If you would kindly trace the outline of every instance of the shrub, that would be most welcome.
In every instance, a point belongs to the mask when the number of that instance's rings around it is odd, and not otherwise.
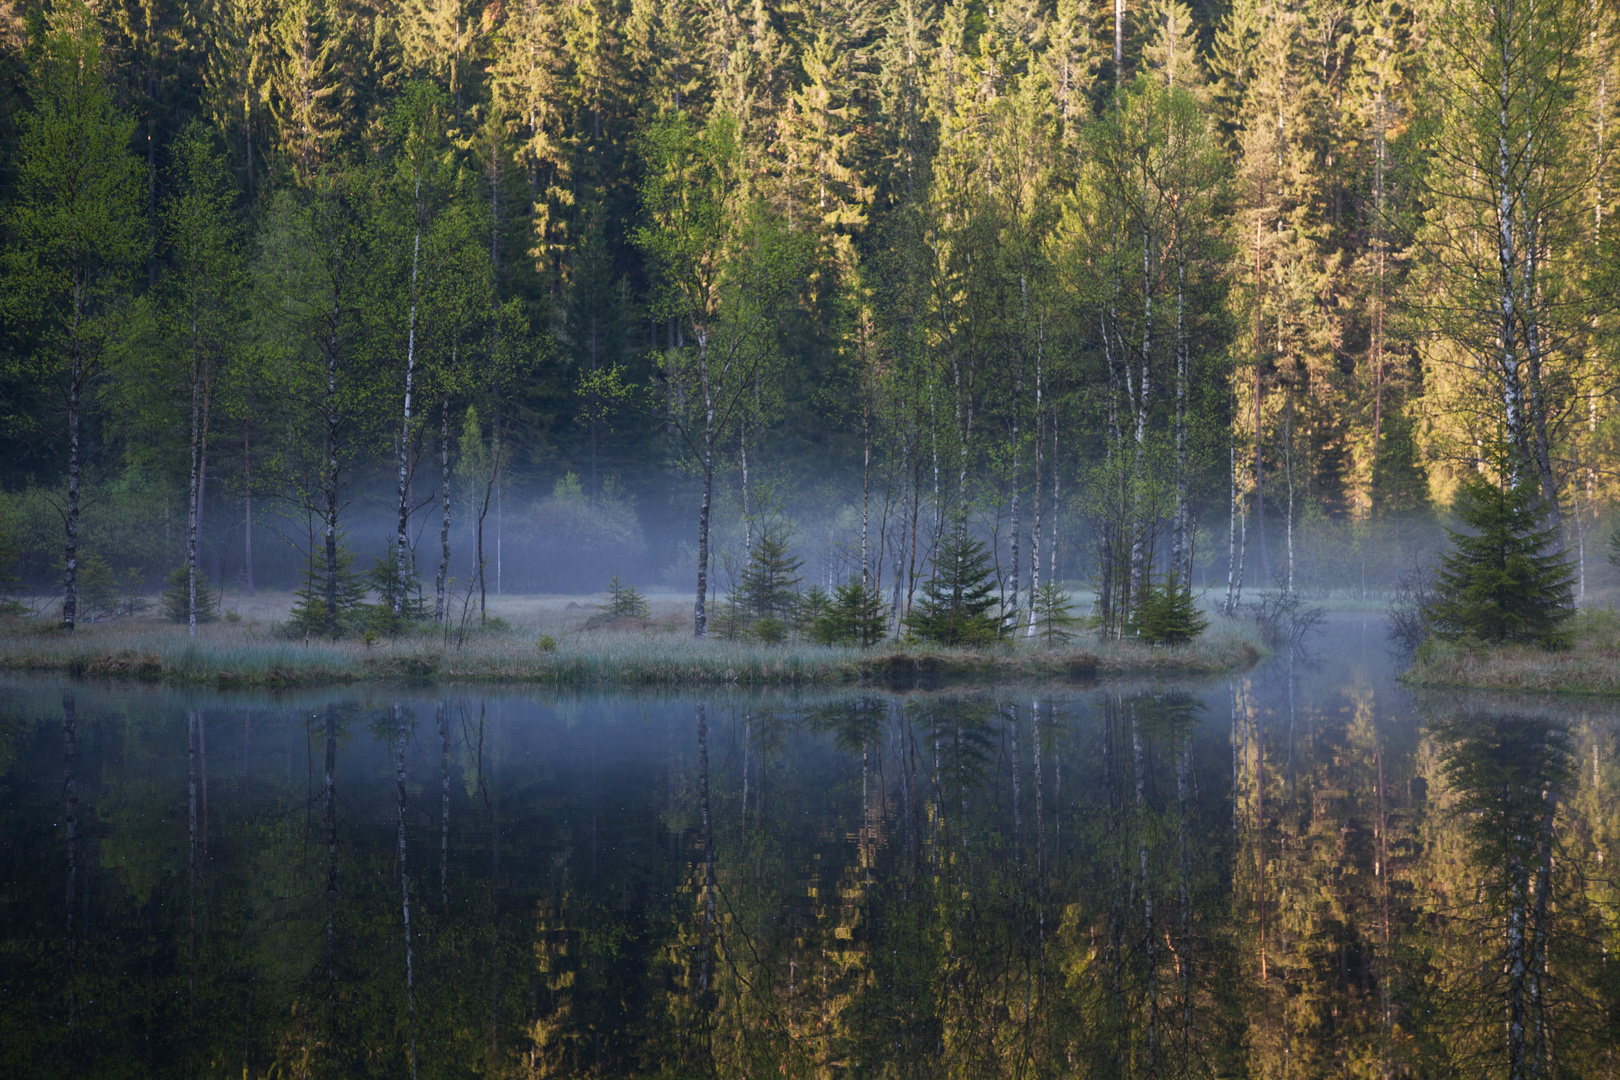
[[[1544,523],[1537,488],[1529,482],[1500,486],[1477,474],[1463,485],[1458,512],[1474,534],[1466,535],[1449,530],[1452,547],[1443,557],[1430,614],[1432,633],[1446,641],[1472,637],[1491,643],[1532,643],[1551,648],[1568,646],[1564,625],[1574,613],[1572,591],[1573,573],[1565,554],[1556,549],[1556,531]]]

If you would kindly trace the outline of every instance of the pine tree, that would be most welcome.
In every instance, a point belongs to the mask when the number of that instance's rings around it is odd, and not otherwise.
[[[1445,641],[1471,637],[1493,643],[1534,643],[1552,649],[1569,643],[1564,625],[1575,612],[1572,595],[1573,573],[1565,554],[1557,548],[1557,530],[1543,519],[1536,482],[1526,479],[1514,484],[1500,484],[1476,474],[1463,485],[1458,512],[1472,535],[1449,530],[1452,548],[1443,558],[1430,618],[1434,634]]]
[[[1008,632],[1005,622],[997,610],[999,604],[994,570],[986,546],[960,526],[953,529],[943,538],[932,559],[930,577],[924,582],[921,595],[905,621],[909,630],[920,639],[948,646],[978,646],[997,642]]]

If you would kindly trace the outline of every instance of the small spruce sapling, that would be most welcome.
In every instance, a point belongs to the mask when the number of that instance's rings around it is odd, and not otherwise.
[[[1000,641],[1009,632],[1005,619],[999,612],[995,575],[986,546],[961,527],[952,530],[942,541],[931,560],[931,575],[924,583],[921,596],[905,621],[908,628],[918,639],[948,646],[980,646]]]
[[[649,618],[650,608],[647,602],[634,585],[624,583],[618,574],[613,574],[608,587],[608,602],[597,609],[610,618],[625,617],[643,619]]]
[[[1181,645],[1196,639],[1208,626],[1208,622],[1199,611],[1190,588],[1177,580],[1176,576],[1168,576],[1157,582],[1149,582],[1137,615],[1136,628],[1144,642],[1156,645]]]
[[[1453,641],[1471,637],[1490,643],[1531,643],[1547,648],[1565,648],[1570,641],[1564,624],[1575,614],[1572,592],[1574,573],[1565,554],[1557,549],[1556,529],[1547,524],[1540,508],[1540,492],[1530,481],[1506,486],[1478,474],[1464,482],[1457,511],[1472,534],[1450,531],[1451,549],[1443,557],[1430,614],[1431,631],[1440,639]]]
[[[836,587],[834,597],[817,618],[812,628],[812,637],[819,643],[856,645],[862,648],[870,647],[883,639],[887,631],[884,597],[876,586],[857,578]]]
[[[324,564],[311,558],[301,570],[301,582],[286,625],[291,634],[307,638],[324,634],[327,619],[326,577]],[[352,567],[353,556],[346,544],[340,544],[337,549],[336,611],[339,636],[350,631],[355,614],[364,601],[366,587]]]
[[[167,586],[162,594],[163,612],[168,621],[181,624],[188,623],[190,602],[189,575],[187,568],[183,563],[168,575]],[[196,584],[197,623],[213,622],[219,616],[219,595],[208,583],[206,575],[198,573]]]
[[[774,617],[785,622],[791,619],[798,600],[796,590],[802,579],[799,573],[803,562],[790,554],[788,532],[779,526],[771,525],[762,530],[749,555],[748,564],[741,577],[739,593],[749,618]]]
[[[1049,581],[1041,585],[1036,591],[1033,608],[1034,612],[1036,635],[1045,647],[1054,648],[1068,643],[1073,635],[1070,628],[1080,621],[1074,613],[1074,606],[1067,593],[1058,583]]]

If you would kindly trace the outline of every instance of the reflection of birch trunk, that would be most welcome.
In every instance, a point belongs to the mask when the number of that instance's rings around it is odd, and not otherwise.
[[[1146,1000],[1147,1020],[1146,1069],[1150,1073],[1155,1069],[1158,1031],[1157,969],[1153,898],[1149,873],[1149,834],[1145,796],[1144,751],[1139,723],[1133,715],[1131,722],[1135,804],[1137,816],[1138,856],[1143,918],[1143,950],[1146,969]]]
[[[1389,827],[1385,799],[1384,769],[1381,742],[1375,744],[1375,761],[1377,773],[1378,853],[1378,873],[1382,906],[1381,960],[1379,978],[1382,1048],[1382,1067],[1385,1077],[1390,1076],[1389,1043],[1391,1036],[1391,1007],[1389,995],[1389,985],[1392,974],[1390,959],[1390,935],[1391,923],[1389,871],[1387,837]]]
[[[441,740],[441,864],[440,868],[441,904],[448,914],[448,889],[447,880],[449,823],[450,819],[450,782],[448,768],[448,757],[449,743],[446,704],[441,700],[436,707],[436,718]]]
[[[325,753],[323,791],[323,808],[327,847],[327,870],[325,896],[326,919],[325,936],[325,956],[328,986],[328,1004],[330,1009],[335,1009],[336,1000],[335,939],[335,910],[338,894],[337,834],[335,812],[335,793],[336,723],[334,706],[328,705],[325,711]]]
[[[76,777],[76,701],[73,689],[64,689],[62,699],[63,767],[66,843],[65,927],[68,993],[67,1021],[69,1053],[71,1057],[77,1031],[77,1007],[76,992],[78,960],[76,942],[75,912],[77,900],[77,849],[78,799]]]
[[[1014,873],[1021,875],[1024,857],[1021,804],[1021,774],[1022,768],[1020,735],[1021,721],[1017,705],[1010,706],[1012,743],[1012,804],[1014,824]]]
[[[407,791],[406,784],[406,749],[407,737],[402,706],[397,703],[393,706],[396,753],[397,856],[401,891],[403,933],[405,948],[405,986],[407,994],[407,1016],[409,1031],[409,1057],[412,1080],[417,1076],[417,1054],[415,1030],[413,939],[411,931],[406,836]]]
[[[1039,698],[1032,700],[1032,763],[1033,769],[1035,816],[1037,835],[1037,940],[1040,953],[1042,977],[1044,983],[1044,902],[1045,898],[1047,849],[1044,816],[1043,783],[1041,749],[1041,705]]]
[[[196,887],[198,840],[197,734],[198,730],[198,715],[196,710],[187,710],[188,738],[188,934],[187,950],[188,970],[188,1026],[194,1022],[196,961],[197,957],[196,932]]]
[[[699,791],[700,823],[704,856],[703,913],[701,941],[699,991],[701,996],[707,997],[709,989],[711,940],[714,932],[715,910],[715,873],[709,778],[708,731],[705,706],[700,703],[695,706],[697,725],[699,764]]]
[[[1189,890],[1190,868],[1190,853],[1186,829],[1189,812],[1192,733],[1187,732],[1177,753],[1178,846],[1179,925],[1176,958],[1181,1000],[1181,1035],[1183,1061],[1189,1061],[1192,1027],[1191,965],[1189,951],[1191,944],[1191,911]]]

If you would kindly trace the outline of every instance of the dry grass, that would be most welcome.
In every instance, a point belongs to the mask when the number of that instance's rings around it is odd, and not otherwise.
[[[1535,647],[1429,644],[1420,650],[1411,667],[1400,678],[1412,686],[1478,689],[1484,690],[1597,695],[1620,695],[1620,613],[1604,609],[1585,609],[1575,619],[1573,648],[1552,653]]]
[[[600,597],[491,597],[490,614],[505,624],[497,629],[479,628],[475,615],[463,643],[436,629],[372,643],[289,640],[280,631],[291,596],[262,593],[254,598],[226,598],[226,607],[242,618],[203,625],[192,642],[182,627],[144,616],[85,625],[70,639],[42,618],[0,621],[0,668],[224,687],[314,685],[388,679],[521,682],[569,686],[620,686],[823,685],[926,680],[1084,680],[1117,675],[1209,675],[1250,667],[1262,654],[1253,639],[1235,628],[1219,627],[1192,645],[1177,649],[1154,648],[1131,642],[1047,650],[1025,644],[993,650],[974,651],[890,645],[867,651],[802,644],[774,645],[691,639],[689,603],[673,597],[652,597],[652,617],[634,629],[584,629]]]

